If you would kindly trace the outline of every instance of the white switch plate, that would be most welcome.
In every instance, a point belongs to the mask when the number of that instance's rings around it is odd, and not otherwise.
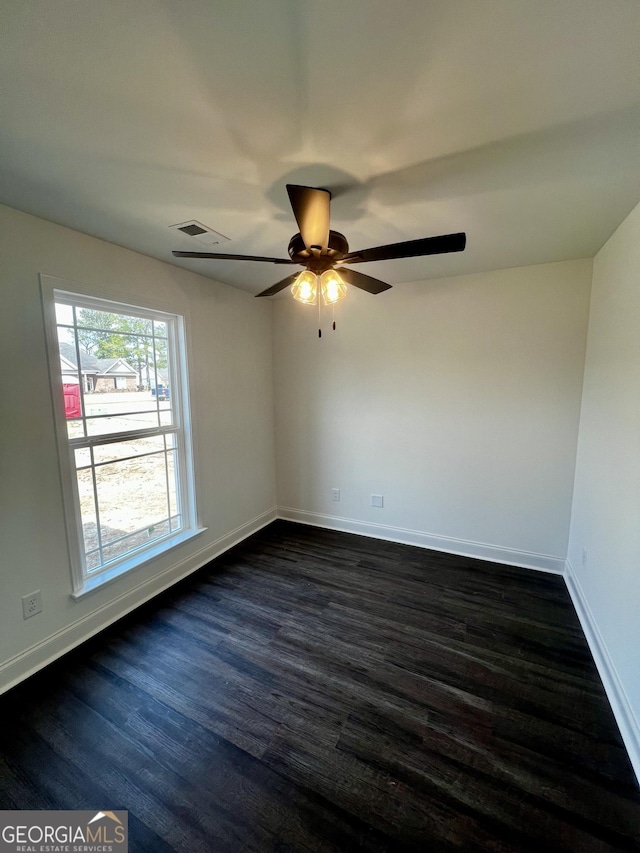
[[[334,488],[332,490],[332,500],[335,501],[340,501],[340,489]]]
[[[377,507],[382,508],[384,504],[384,500],[383,495],[373,495],[373,493],[370,497],[371,501],[371,507]]]

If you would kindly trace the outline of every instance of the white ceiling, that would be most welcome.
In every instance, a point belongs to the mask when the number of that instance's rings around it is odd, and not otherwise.
[[[286,181],[333,189],[332,227],[346,234],[352,249],[462,230],[468,232],[467,250],[462,254],[370,264],[359,269],[393,283],[594,255],[640,197],[640,2],[633,0],[222,0],[2,0],[0,11],[0,202],[185,267],[254,293],[283,277],[282,267],[253,263],[174,260],[170,249],[198,250],[191,239],[168,230],[170,225],[195,218],[232,239],[220,251],[285,257],[289,238],[297,230],[287,202]]]

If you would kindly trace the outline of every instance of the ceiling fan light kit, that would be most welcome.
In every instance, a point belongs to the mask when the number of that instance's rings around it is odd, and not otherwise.
[[[330,229],[330,207],[331,193],[325,189],[288,184],[286,187],[293,213],[300,230],[291,238],[288,248],[290,259],[201,252],[172,252],[177,257],[209,258],[224,260],[240,260],[304,266],[303,272],[289,276],[256,295],[260,297],[271,296],[290,286],[293,297],[300,303],[320,306],[320,298],[325,305],[334,305],[346,295],[347,284],[375,295],[389,289],[391,285],[348,267],[347,265],[463,251],[466,244],[466,236],[463,232],[402,242],[351,252],[345,236]]]
[[[339,274],[334,270],[327,270],[319,276],[309,270],[305,270],[299,274],[291,288],[292,297],[303,304],[317,305],[319,294],[324,305],[333,305],[346,296],[347,287]]]

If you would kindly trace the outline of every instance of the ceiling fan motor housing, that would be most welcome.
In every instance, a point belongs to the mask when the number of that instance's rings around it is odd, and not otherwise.
[[[345,257],[349,251],[348,243],[344,235],[330,229],[329,233],[327,253],[323,255],[307,249],[300,233],[294,234],[289,243],[288,252],[291,260],[305,266],[313,272],[320,273],[332,267],[333,263]]]

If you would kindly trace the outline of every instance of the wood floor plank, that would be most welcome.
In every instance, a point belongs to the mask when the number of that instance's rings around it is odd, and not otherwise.
[[[601,683],[561,577],[278,520],[0,698],[0,808],[128,808],[132,851],[257,851],[499,851],[640,851],[640,794]]]

